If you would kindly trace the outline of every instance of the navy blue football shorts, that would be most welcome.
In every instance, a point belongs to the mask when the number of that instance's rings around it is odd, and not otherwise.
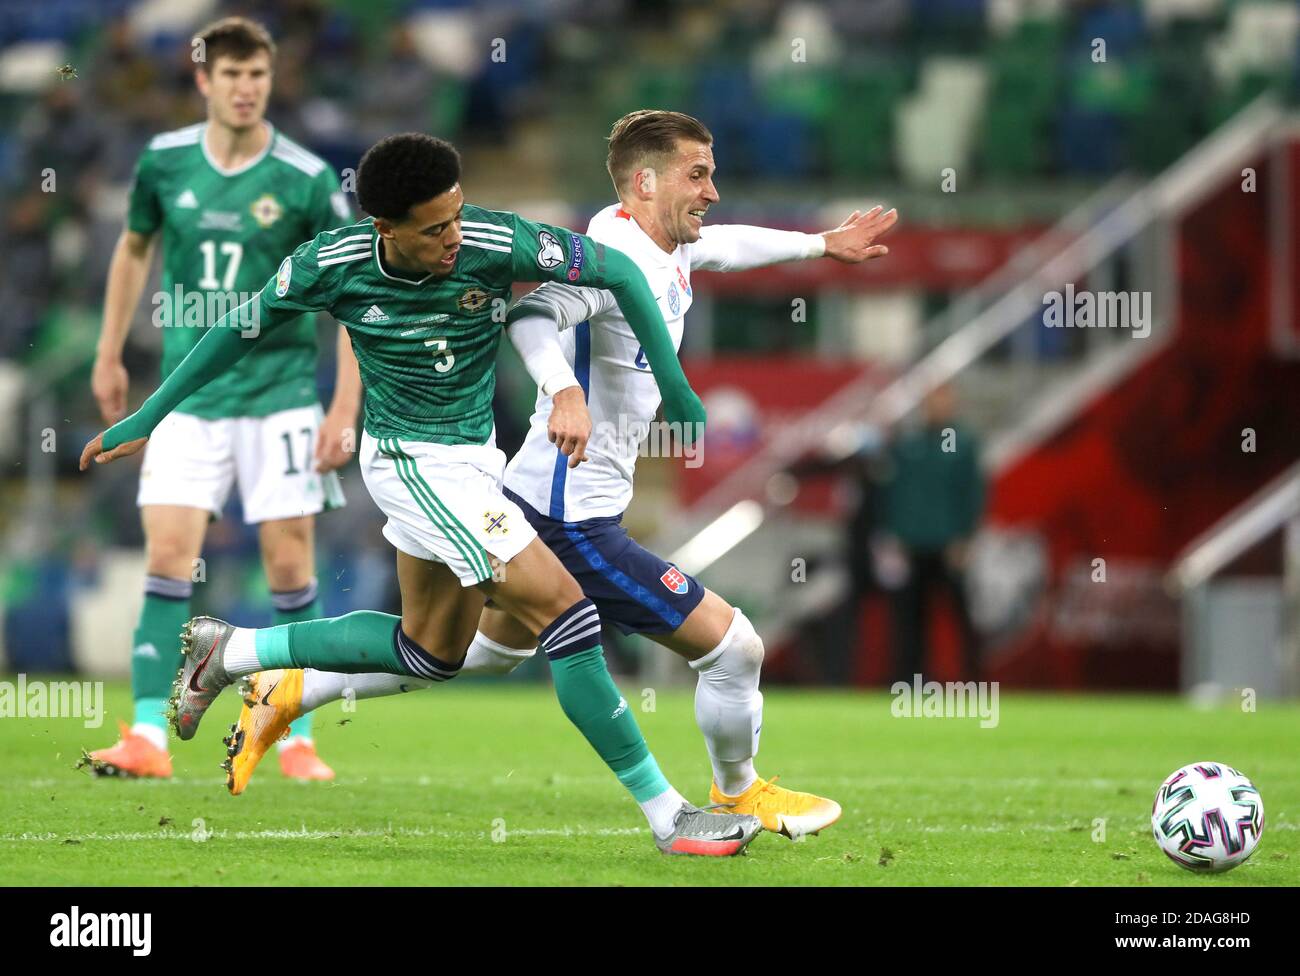
[[[660,634],[675,631],[702,600],[705,590],[699,582],[635,542],[621,525],[621,515],[573,522],[557,521],[541,514],[508,488],[504,494],[520,507],[531,525],[595,604],[603,621],[612,623],[624,633]]]

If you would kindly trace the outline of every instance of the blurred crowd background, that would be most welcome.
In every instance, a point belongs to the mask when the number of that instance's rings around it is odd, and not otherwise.
[[[1285,0],[720,0],[248,0],[0,0],[0,410],[17,421],[1,429],[4,645],[11,670],[106,669],[82,656],[87,629],[134,616],[140,562],[134,467],[75,474],[79,449],[99,428],[88,385],[106,273],[137,154],[151,135],[201,119],[188,38],[199,24],[235,12],[264,21],[279,45],[269,120],[343,172],[380,136],[414,128],[447,137],[463,148],[470,199],[579,227],[611,200],[602,142],[615,118],[636,107],[672,108],[698,115],[715,133],[721,221],[824,230],[852,210],[881,202],[903,213],[890,258],[862,270],[809,265],[765,275],[703,276],[683,355],[711,399],[710,459],[698,475],[669,460],[643,466],[633,530],[675,551],[748,498],[762,513],[692,564],[732,600],[770,618],[775,677],[793,681],[873,682],[929,664],[937,675],[979,671],[1028,684],[1169,687],[1190,681],[1178,599],[1161,582],[1187,546],[1268,485],[1298,455],[1295,304],[1271,262],[1295,259],[1297,164],[1286,137],[1300,93],[1300,7]],[[1159,343],[1190,334],[1189,307],[1244,309],[1245,319],[1215,321],[1244,357],[1241,390],[1255,389],[1256,428],[1278,425],[1233,475],[1216,454],[1243,423],[1229,410],[1212,437],[1146,488],[1188,501],[1184,519],[1111,562],[1114,601],[1092,605],[1075,578],[1123,530],[1051,492],[1087,473],[1100,507],[1124,508],[1126,485],[1092,454],[1059,466],[1097,398],[1123,385],[1183,398],[1170,423],[1193,418],[1231,363],[1221,357],[1159,365],[1139,383],[1116,368],[1086,396],[1058,394],[1104,362],[1138,358],[1128,337],[1047,330],[1033,301],[965,362],[949,351],[932,374],[915,370],[1028,276],[1043,241],[1086,236],[1125,200],[1159,185],[1172,202],[1067,275],[1074,282],[1154,293]],[[912,477],[899,422],[923,425],[932,413],[969,428],[973,445],[951,537],[909,548],[900,524],[925,523],[924,513],[900,511],[899,477]],[[329,612],[392,605],[391,557],[354,467],[345,476],[350,508],[320,520],[322,591]],[[270,616],[253,541],[235,511],[208,535],[207,606],[253,623]],[[1252,207],[1188,240],[1190,209],[1230,184],[1206,146],[1263,99],[1276,115],[1228,145],[1258,172]],[[507,450],[520,439],[533,393],[509,352],[502,354],[498,438]],[[136,402],[156,384],[160,341],[143,307],[127,350]],[[1166,410],[1119,400],[1097,438]],[[1160,468],[1168,442],[1158,424],[1130,463]],[[824,417],[798,451],[776,443],[793,420]],[[1283,615],[1282,554],[1261,557]],[[903,415],[876,416],[880,393],[903,390]],[[321,387],[329,392],[331,323],[322,322]],[[1149,182],[1193,156],[1183,184]],[[1221,492],[1187,500],[1193,482],[1218,477]],[[1233,252],[1223,264],[1197,258],[1212,242]],[[947,554],[928,570],[920,546]],[[621,666],[635,667],[643,652],[628,646]],[[857,397],[836,413],[833,394]],[[1127,619],[1166,621],[1145,631]]]

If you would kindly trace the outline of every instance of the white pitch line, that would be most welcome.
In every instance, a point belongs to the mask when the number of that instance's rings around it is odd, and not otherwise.
[[[1125,787],[1145,789],[1146,779],[995,778],[979,777],[945,777],[925,776],[926,783],[974,786],[1021,788],[1048,786],[1065,788],[1114,789]],[[476,784],[461,775],[440,777],[426,774],[414,777],[344,777],[334,780],[333,786],[383,785],[388,786],[444,786],[468,787]],[[557,774],[534,774],[536,778],[515,776],[515,770],[503,775],[493,775],[489,782],[493,785],[577,786],[582,785],[609,785],[609,775],[572,776]],[[809,776],[823,786],[852,786],[865,787],[902,786],[915,788],[918,777],[853,777],[841,776]],[[174,777],[169,779],[150,779],[130,780],[131,785],[149,788],[225,785],[225,777]],[[13,785],[29,789],[41,789],[68,785],[72,781],[65,779],[41,778],[21,781]],[[295,784],[311,790],[320,789],[321,784]],[[105,781],[118,783],[109,776]]]
[[[452,839],[489,839],[492,831],[454,831],[417,828],[319,830],[303,828],[296,830],[287,829],[248,831],[212,830],[206,839],[235,840],[292,840],[371,839],[389,837]],[[930,834],[985,833],[989,834],[1089,832],[1089,828],[1068,824],[1033,823],[1018,825],[971,825],[949,826],[914,824],[867,825],[873,836],[905,834],[911,832]],[[178,831],[65,834],[52,832],[8,834],[0,835],[0,843],[61,843],[68,840],[83,842],[129,842],[194,841],[194,833]],[[559,828],[522,828],[505,830],[506,837],[638,836],[647,833],[647,828],[599,828],[578,826]],[[1291,822],[1271,823],[1267,829],[1291,831],[1300,829],[1300,825]],[[1134,822],[1133,829],[1146,825]],[[1124,825],[1111,825],[1120,830]]]
[[[275,830],[241,831],[214,830],[207,832],[206,839],[237,840],[320,840],[356,838],[367,839],[399,836],[404,837],[449,839],[490,838],[491,831],[453,831],[416,828],[311,830],[304,828],[296,830]],[[52,832],[9,834],[0,835],[0,843],[35,842],[63,842],[69,840],[89,842],[196,841],[193,832],[170,831],[61,834]],[[634,836],[648,832],[643,828],[610,828],[566,827],[562,828],[523,828],[504,831],[506,837],[517,836]]]

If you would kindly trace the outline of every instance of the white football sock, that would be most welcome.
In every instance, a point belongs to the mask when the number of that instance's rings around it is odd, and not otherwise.
[[[348,697],[354,700],[388,696],[430,687],[432,681],[412,676],[381,672],[356,674],[322,671],[309,668],[304,670],[304,682],[302,703],[304,714],[330,702]]]
[[[310,745],[314,744],[314,739],[308,736],[292,735],[287,738],[278,740],[276,744],[278,753],[303,744]]]
[[[728,796],[736,796],[750,787],[757,778],[752,759],[757,754],[762,720],[762,695],[758,688],[764,651],[761,639],[743,613],[736,608],[731,624],[719,645],[703,657],[689,663],[699,674],[695,702],[696,721],[705,738],[718,788]]]
[[[460,675],[483,674],[505,675],[509,673],[536,653],[536,647],[521,649],[512,648],[502,644],[486,636],[481,632],[476,632],[460,671]]]
[[[143,737],[158,749],[166,751],[167,747],[167,734],[166,730],[156,725],[144,722],[137,722],[131,728],[130,733]]]
[[[235,628],[223,652],[221,663],[224,669],[233,677],[251,674],[264,669],[257,659],[255,644],[256,630],[251,628]]]
[[[657,837],[664,837],[672,833],[676,815],[686,801],[680,793],[670,786],[665,792],[639,804],[649,823],[651,829]]]

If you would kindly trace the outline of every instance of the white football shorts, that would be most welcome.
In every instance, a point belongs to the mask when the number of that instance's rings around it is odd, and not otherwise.
[[[506,457],[495,445],[444,445],[397,438],[375,438],[364,432],[361,444],[360,463],[367,490],[387,519],[383,534],[396,549],[417,558],[446,564],[466,587],[493,578],[490,556],[506,564],[537,536],[519,507],[503,494],[502,479]]]
[[[317,514],[346,504],[337,472],[317,473],[314,469],[314,450],[323,412],[319,404],[281,411],[264,417],[240,417],[209,420],[173,411],[155,429],[146,445],[137,500],[138,506],[171,505],[203,508],[218,518],[237,480],[246,524]]]

